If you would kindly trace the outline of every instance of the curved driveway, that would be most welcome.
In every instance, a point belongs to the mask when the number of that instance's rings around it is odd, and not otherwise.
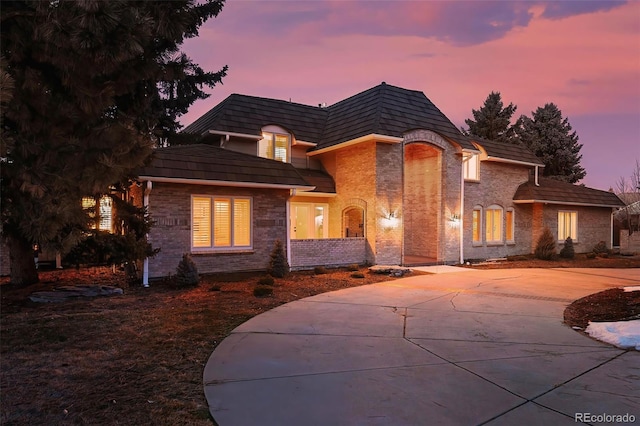
[[[205,392],[211,414],[219,425],[451,425],[575,424],[575,413],[620,415],[631,414],[640,422],[640,352],[621,350],[593,340],[562,324],[564,308],[573,300],[608,288],[640,284],[640,269],[510,269],[423,275],[377,284],[332,292],[289,303],[260,315],[239,326],[213,352],[204,370]]]

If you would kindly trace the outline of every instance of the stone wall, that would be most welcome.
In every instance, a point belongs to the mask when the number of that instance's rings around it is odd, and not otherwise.
[[[620,252],[624,254],[636,253],[640,253],[640,232],[635,232],[630,235],[628,229],[620,229]]]
[[[329,267],[353,264],[361,264],[365,263],[367,254],[366,245],[366,238],[360,238],[328,239],[317,239],[295,240],[291,240],[291,268],[295,270],[311,268],[315,266],[325,266]]]
[[[246,196],[252,197],[252,237],[253,245],[251,249],[203,252],[191,253],[200,273],[264,270],[268,268],[271,253],[275,240],[279,239],[286,245],[286,201],[288,197],[288,190],[275,190],[219,187],[214,186],[184,185],[161,183],[155,183],[150,195],[149,210],[156,224],[150,232],[149,241],[155,247],[160,247],[161,251],[154,257],[149,260],[149,274],[151,278],[173,275],[182,255],[191,251],[191,194],[203,195]]]

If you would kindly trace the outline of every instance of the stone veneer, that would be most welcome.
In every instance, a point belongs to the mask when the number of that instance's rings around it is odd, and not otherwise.
[[[367,240],[363,237],[355,238],[321,239],[304,239],[291,241],[291,268],[294,270],[305,269],[309,269],[315,266],[324,266],[331,267],[365,263],[367,254],[366,245]]]
[[[191,195],[248,196],[252,198],[252,237],[253,245],[251,249],[237,251],[229,250],[191,253],[200,273],[206,273],[263,270],[267,269],[275,240],[279,239],[286,245],[286,201],[289,195],[289,190],[234,188],[211,186],[155,183],[150,194],[149,211],[152,218],[156,223],[149,234],[149,241],[155,247],[160,247],[161,251],[154,257],[149,260],[149,274],[151,278],[173,275],[183,254],[191,252]]]

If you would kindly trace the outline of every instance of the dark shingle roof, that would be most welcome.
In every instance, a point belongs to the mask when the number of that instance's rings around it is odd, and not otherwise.
[[[320,149],[373,133],[401,138],[406,131],[417,129],[424,129],[431,130],[458,143],[464,148],[475,149],[468,140],[457,128],[422,92],[404,89],[384,83],[350,97],[326,108],[329,113],[323,136],[316,149]]]
[[[214,130],[260,136],[262,132],[262,127],[272,124],[281,126],[292,132],[296,138],[304,141],[313,142],[320,140],[326,119],[327,112],[320,108],[279,100],[236,94],[232,94],[219,104],[182,130],[187,133],[202,134],[210,130]]]
[[[612,192],[599,190],[546,178],[539,178],[539,186],[536,186],[533,179],[519,186],[513,198],[514,201],[529,202],[546,202],[555,204],[582,205],[608,207],[623,207],[624,203]]]
[[[319,144],[316,149],[324,148],[373,133],[402,138],[404,132],[419,128],[431,130],[458,143],[465,148],[474,149],[473,145],[467,139],[456,127],[422,92],[404,89],[383,83],[325,108],[311,106],[279,100],[237,94],[233,94],[184,129],[185,133],[202,134],[210,130],[215,130],[260,136],[262,127],[272,123],[287,128],[298,139]]]
[[[297,169],[300,174],[304,179],[307,182],[312,186],[316,187],[313,192],[331,193],[332,194],[336,193],[335,187],[335,183],[333,179],[330,175],[323,171],[310,169]]]
[[[156,149],[150,164],[140,169],[138,175],[142,177],[150,177],[189,180],[219,181],[240,183],[278,185],[289,187],[311,187],[291,164],[281,162],[223,149],[209,145],[196,144],[192,145],[182,145]]]
[[[519,143],[508,143],[492,141],[473,136],[469,136],[469,139],[484,148],[488,156],[491,157],[515,161],[542,166],[544,166],[540,159],[525,147]]]

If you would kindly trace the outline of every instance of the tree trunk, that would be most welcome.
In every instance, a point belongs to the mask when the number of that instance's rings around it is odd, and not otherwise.
[[[9,248],[10,256],[10,281],[12,285],[25,286],[39,282],[38,272],[35,265],[33,248],[31,243],[21,238],[12,237],[7,237],[7,244]]]

